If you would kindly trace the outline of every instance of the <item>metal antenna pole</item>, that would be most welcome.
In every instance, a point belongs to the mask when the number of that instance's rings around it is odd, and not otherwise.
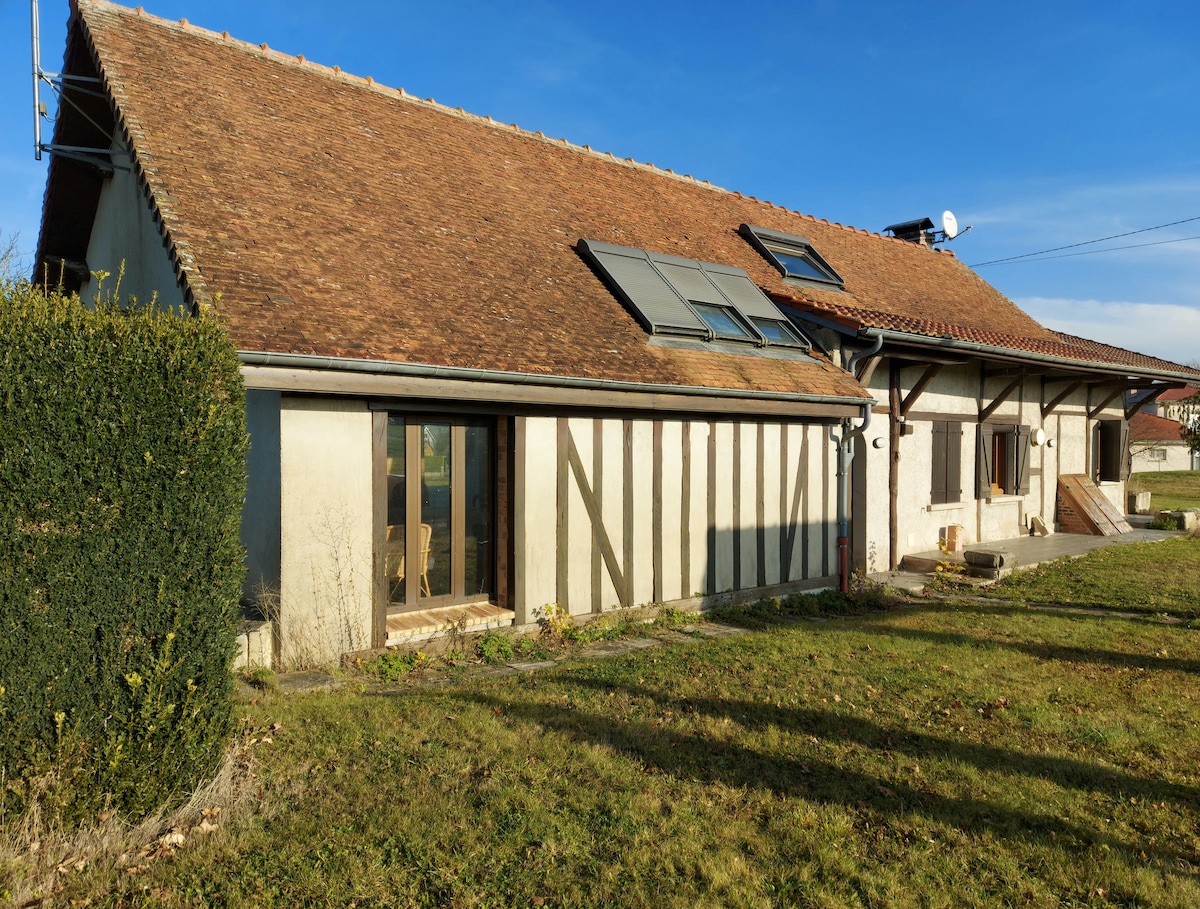
[[[34,125],[35,147],[35,158],[39,162],[42,158],[40,85],[41,77],[39,38],[39,13],[37,0],[31,0],[33,81],[34,107],[35,121]]]

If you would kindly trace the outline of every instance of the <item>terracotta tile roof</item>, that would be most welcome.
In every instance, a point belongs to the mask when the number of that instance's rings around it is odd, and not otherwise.
[[[1183,428],[1179,422],[1142,411],[1137,411],[1129,420],[1130,438],[1136,441],[1181,441],[1183,437]]]
[[[1163,392],[1157,399],[1160,402],[1171,402],[1182,401],[1195,395],[1200,392],[1200,388],[1194,386],[1184,387],[1185,388],[1171,389]]]
[[[833,366],[649,346],[643,330],[573,249],[584,238],[741,267],[773,297],[857,326],[881,327],[1034,351],[1071,351],[1065,356],[1141,356],[1098,345],[1087,348],[1041,326],[950,254],[813,218],[671,173],[437,105],[388,87],[180,23],[172,23],[99,0],[76,0],[85,32],[135,150],[135,160],[195,299],[215,306],[241,349],[683,385],[860,396],[861,389]],[[796,290],[737,233],[742,222],[804,237],[846,279],[845,290]]]

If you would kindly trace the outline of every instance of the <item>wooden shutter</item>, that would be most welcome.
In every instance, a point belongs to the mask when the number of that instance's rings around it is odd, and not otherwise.
[[[991,452],[994,429],[987,424],[977,424],[976,481],[976,499],[987,499],[991,496],[992,472]]]
[[[941,504],[950,501],[947,497],[947,479],[948,475],[947,454],[947,435],[948,423],[941,421],[934,421],[932,425],[932,467],[931,504]]]
[[[1122,422],[1120,436],[1120,448],[1118,454],[1120,467],[1119,470],[1119,480],[1124,481],[1128,479],[1131,467],[1130,435],[1129,424],[1126,422]]]
[[[1010,463],[1012,472],[1011,481],[1005,483],[1005,491],[1019,495],[1027,495],[1030,491],[1029,477],[1030,473],[1030,454],[1031,450],[1030,435],[1030,427],[1025,425],[1015,427],[1011,435],[1013,446],[1011,453]]]
[[[962,485],[961,454],[963,430],[961,422],[946,422],[946,502],[951,503],[960,502],[962,498]]]
[[[961,501],[962,496],[961,483],[961,461],[962,423],[954,421],[935,421],[932,425],[933,434],[931,500],[931,504],[953,503]]]

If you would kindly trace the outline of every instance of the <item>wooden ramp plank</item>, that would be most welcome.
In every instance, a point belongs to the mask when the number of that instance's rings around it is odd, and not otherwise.
[[[1126,533],[1132,530],[1125,518],[1111,503],[1103,493],[1086,475],[1077,474],[1073,475],[1060,475],[1058,479],[1058,490],[1060,498],[1069,507],[1092,534],[1108,536]]]

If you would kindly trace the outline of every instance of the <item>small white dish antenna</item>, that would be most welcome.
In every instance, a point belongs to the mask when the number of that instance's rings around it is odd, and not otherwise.
[[[941,219],[942,230],[947,240],[953,240],[958,234],[958,223],[954,214],[951,211],[947,210],[943,212]]]

